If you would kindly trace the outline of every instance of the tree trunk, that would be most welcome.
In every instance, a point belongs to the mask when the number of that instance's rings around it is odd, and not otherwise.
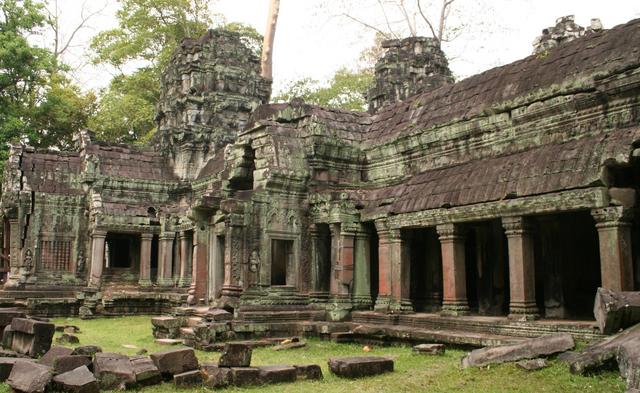
[[[598,288],[595,299],[594,308],[594,315],[600,329],[603,334],[612,334],[635,324],[640,323],[640,292],[616,292],[602,288]]]
[[[270,0],[270,5],[266,30],[264,37],[261,60],[261,76],[267,80],[272,81],[273,77],[272,66],[274,41],[279,10],[280,0]]]

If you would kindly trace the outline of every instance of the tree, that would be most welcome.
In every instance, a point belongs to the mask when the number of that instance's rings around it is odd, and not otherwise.
[[[73,133],[83,127],[92,110],[94,98],[91,94],[82,94],[78,88],[72,84],[64,74],[66,66],[57,62],[54,54],[49,50],[31,44],[27,37],[42,33],[46,26],[46,20],[43,3],[29,0],[0,0],[0,160],[3,164],[8,154],[6,142],[21,140],[37,147],[64,146],[69,142]]]
[[[367,104],[366,93],[373,80],[373,75],[369,70],[353,71],[346,68],[342,68],[335,73],[331,80],[324,84],[316,80],[309,78],[304,78],[289,84],[280,94],[272,99],[276,102],[289,102],[295,98],[301,98],[307,103],[328,107],[337,108],[347,110],[356,110],[361,111],[366,110]]]
[[[280,2],[279,0],[270,0],[270,4],[266,30],[263,43],[261,61],[261,73],[262,77],[269,81],[273,81],[273,73],[272,69],[273,53],[274,42]]]

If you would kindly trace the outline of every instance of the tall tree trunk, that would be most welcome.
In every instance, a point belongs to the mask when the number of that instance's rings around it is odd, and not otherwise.
[[[270,0],[270,5],[266,30],[264,37],[261,60],[262,77],[270,81],[274,80],[273,79],[272,65],[274,41],[279,10],[280,0]]]

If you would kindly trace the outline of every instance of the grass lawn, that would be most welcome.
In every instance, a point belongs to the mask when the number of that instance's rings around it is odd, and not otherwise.
[[[334,392],[354,393],[377,392],[556,392],[560,393],[579,392],[599,392],[616,393],[625,391],[625,384],[617,372],[609,372],[589,377],[581,377],[570,374],[566,365],[553,360],[552,366],[540,371],[528,372],[517,369],[513,363],[478,369],[461,370],[459,362],[465,351],[448,349],[445,356],[437,357],[412,354],[410,347],[373,347],[369,355],[392,356],[395,360],[395,372],[380,376],[354,380],[339,379],[328,372],[327,359],[333,356],[352,356],[365,355],[360,345],[350,344],[337,344],[316,339],[307,339],[307,347],[285,351],[274,351],[269,348],[261,348],[253,351],[252,365],[299,364],[315,363],[321,365],[325,377],[323,381],[294,383],[248,388],[230,388],[224,391],[235,392],[249,392],[254,391],[279,393],[296,392],[312,393],[317,392],[325,393]],[[56,319],[55,324],[72,324],[80,327],[82,332],[78,334],[81,344],[96,344],[101,346],[105,352],[117,352],[133,356],[139,349],[122,347],[125,344],[147,349],[151,353],[169,348],[155,344],[151,332],[150,316],[135,316],[84,321],[77,319]],[[169,382],[161,385],[142,389],[143,393],[172,392],[176,390]],[[196,352],[200,362],[216,361],[220,353]],[[0,392],[10,392],[7,384],[1,384]],[[202,388],[193,391],[209,391]]]

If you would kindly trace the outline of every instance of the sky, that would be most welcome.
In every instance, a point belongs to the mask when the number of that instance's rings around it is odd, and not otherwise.
[[[640,0],[455,0],[451,18],[452,25],[464,26],[458,38],[443,46],[454,75],[459,79],[479,73],[493,67],[509,63],[529,55],[532,50],[532,43],[544,27],[554,26],[556,18],[566,15],[575,15],[577,24],[589,26],[591,18],[600,18],[606,29],[640,17]],[[357,66],[362,51],[374,44],[374,31],[341,15],[345,12],[369,24],[384,25],[384,20],[376,0],[281,0],[274,50],[274,92],[278,91],[294,80],[306,77],[322,80],[328,79],[340,68]],[[118,26],[115,13],[118,8],[117,0],[57,0],[66,35],[78,21],[84,5],[85,13],[100,10],[100,15],[91,19],[89,27],[80,31],[75,40],[75,44],[64,60],[72,66],[75,78],[85,90],[105,87],[116,72],[104,66],[92,66],[89,60],[88,41],[99,31]],[[265,31],[269,0],[211,0],[210,7],[217,12],[223,14],[228,22],[240,22],[254,26],[261,34]],[[429,6],[429,0],[422,0],[430,17],[438,12],[437,6]],[[399,20],[391,8],[388,16],[392,22]],[[425,24],[418,30],[425,36],[428,31]],[[403,27],[404,22],[392,26]]]

